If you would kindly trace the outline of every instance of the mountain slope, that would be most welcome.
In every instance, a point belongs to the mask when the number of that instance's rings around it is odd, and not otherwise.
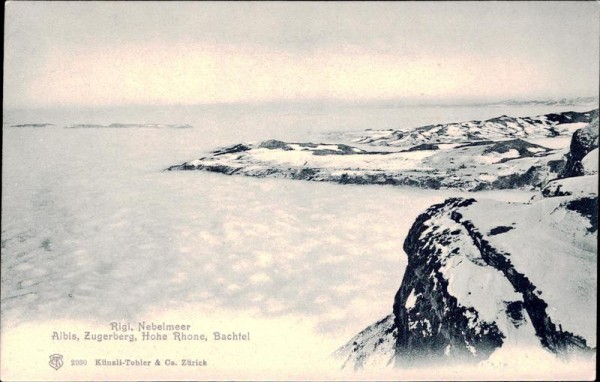
[[[362,332],[336,353],[345,367],[369,365],[386,366],[377,360],[392,358],[396,366],[406,366],[430,362],[440,363],[461,361],[480,362],[502,347],[540,348],[566,358],[573,354],[594,354],[596,345],[597,242],[598,228],[598,173],[588,168],[591,174],[553,180],[530,202],[525,204],[458,198],[453,198],[431,207],[416,219],[403,246],[409,261],[393,306],[393,325],[389,325],[389,318]],[[598,136],[597,129],[578,148],[590,154]],[[365,344],[377,343],[380,350],[372,359]],[[394,349],[383,355],[381,349],[389,349]]]
[[[597,268],[596,245],[597,229],[588,213],[597,209],[597,197],[564,196],[544,199],[530,204],[510,204],[492,201],[456,198],[433,206],[418,218],[409,232],[404,248],[409,258],[409,263],[394,302],[394,325],[383,329],[376,327],[360,334],[339,350],[337,356],[356,368],[375,363],[367,352],[358,353],[368,343],[378,343],[382,350],[396,346],[386,354],[377,354],[376,359],[394,358],[397,366],[416,365],[429,362],[483,361],[501,346],[541,347],[560,355],[589,351],[595,344],[596,294],[597,284],[596,273],[589,271]],[[395,331],[398,335],[373,338],[368,334]]]

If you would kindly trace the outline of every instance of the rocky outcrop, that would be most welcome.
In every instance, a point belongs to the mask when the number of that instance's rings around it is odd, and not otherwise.
[[[583,197],[567,201],[563,206],[568,210],[576,212],[589,220],[589,226],[586,230],[590,233],[597,233],[598,229],[598,197],[588,196],[590,197]]]
[[[486,359],[489,354],[502,345],[504,336],[496,321],[482,315],[475,307],[459,302],[457,296],[449,291],[450,278],[445,271],[445,266],[457,256],[464,256],[460,245],[466,234],[465,229],[455,224],[434,226],[430,220],[447,217],[456,208],[472,204],[474,199],[451,199],[442,204],[435,205],[419,216],[410,231],[404,244],[404,249],[408,256],[408,263],[401,286],[395,297],[393,311],[395,318],[394,322],[398,332],[395,352],[397,365],[401,366],[450,357],[465,359]],[[472,250],[467,260],[483,265],[483,259]]]
[[[541,193],[542,197],[556,197],[574,195],[596,195],[598,187],[598,154],[599,134],[598,117],[594,121],[584,128],[576,130],[572,137],[569,152],[565,155],[564,166],[555,168],[560,169],[558,178],[550,181],[542,188]]]
[[[587,127],[575,131],[572,138],[569,152],[567,156],[567,162],[564,169],[561,174],[562,178],[574,177],[584,175],[586,172],[584,168],[583,160],[589,153],[598,148],[599,138],[599,130],[598,117]],[[598,162],[598,153],[596,152],[595,158],[589,158],[592,161]]]
[[[431,207],[417,218],[409,232],[404,244],[408,265],[393,304],[393,325],[385,329],[394,336],[378,336],[383,330],[383,321],[362,332],[336,353],[348,366],[359,367],[386,358],[380,351],[375,360],[370,359],[365,344],[385,344],[382,348],[391,348],[390,343],[395,345],[386,356],[394,359],[395,366],[408,367],[431,363],[479,362],[486,359],[499,348],[508,344],[520,346],[537,346],[565,358],[573,354],[591,354],[595,345],[595,296],[597,282],[595,272],[597,248],[594,244],[598,226],[587,222],[597,216],[597,197],[583,197],[578,195],[539,200],[531,204],[511,205],[506,203],[459,198],[453,198]],[[542,210],[551,212],[538,223],[537,212],[541,205]],[[554,263],[560,269],[546,270],[545,262]],[[553,237],[536,237],[537,228]],[[570,270],[567,275],[561,267]],[[537,223],[532,224],[531,215]]]
[[[563,353],[578,349],[588,349],[585,339],[570,332],[561,330],[552,321],[547,303],[538,294],[537,288],[526,275],[515,268],[510,259],[510,254],[494,247],[472,222],[464,218],[460,212],[461,208],[476,203],[474,199],[450,199],[443,204],[434,206],[419,217],[409,232],[404,248],[409,258],[409,264],[394,303],[395,322],[398,329],[396,352],[397,364],[401,365],[413,359],[455,357],[477,361],[487,358],[492,351],[501,346],[511,326],[516,329],[525,324],[528,318],[542,346],[556,353]],[[490,306],[485,306],[494,296],[473,288],[449,292],[449,284],[456,277],[469,276],[469,272],[461,273],[458,262],[468,261],[479,267],[477,277],[485,278],[485,272],[499,272],[504,279],[498,279],[497,283],[510,284],[506,295],[501,295],[496,304],[503,302],[505,306],[504,312],[498,312],[494,318],[483,313]],[[415,330],[423,322],[428,322],[429,331]],[[566,204],[568,209],[571,204],[582,205],[583,199],[575,199]],[[444,271],[451,261],[455,267],[451,273]],[[414,302],[407,301],[411,292],[417,296]],[[457,225],[446,225],[448,218]],[[432,219],[443,219],[440,223],[432,222]]]

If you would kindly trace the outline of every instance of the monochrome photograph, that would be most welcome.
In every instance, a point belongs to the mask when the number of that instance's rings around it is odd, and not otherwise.
[[[600,35],[600,4],[596,1],[227,2],[11,1],[5,3],[2,150],[0,379],[4,381],[305,380],[596,380]]]

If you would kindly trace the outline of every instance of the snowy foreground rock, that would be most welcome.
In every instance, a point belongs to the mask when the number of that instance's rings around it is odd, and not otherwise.
[[[427,126],[408,131],[402,130],[369,130],[358,133],[343,133],[331,134],[329,138],[343,143],[290,143],[272,140],[254,144],[240,144],[214,151],[208,156],[168,168],[168,170],[198,170],[257,177],[274,177],[343,183],[404,185],[435,189],[452,188],[471,190],[541,187],[565,170],[567,149],[552,149],[527,141],[541,138],[568,137],[598,116],[598,110],[583,113],[569,112],[532,117],[516,118],[504,116],[488,120]]]
[[[345,368],[396,366],[405,367],[430,362],[480,362],[502,347],[541,348],[563,357],[594,354],[596,350],[598,197],[598,173],[597,169],[598,123],[596,118],[591,127],[576,131],[568,158],[573,167],[585,175],[552,180],[529,204],[511,203],[480,199],[452,198],[431,207],[416,219],[403,245],[408,258],[408,265],[393,304],[392,314],[362,331],[335,353]],[[585,157],[595,152],[596,168],[583,164],[593,160]]]

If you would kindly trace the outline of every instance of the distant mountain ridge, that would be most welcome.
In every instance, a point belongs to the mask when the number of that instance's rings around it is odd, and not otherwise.
[[[506,100],[490,103],[494,105],[517,106],[534,105],[563,106],[572,106],[585,104],[598,103],[599,99],[597,96],[592,96],[588,97],[584,97],[566,98],[556,99],[534,100]]]
[[[481,121],[476,120],[456,123],[429,125],[408,130],[398,130],[394,129],[382,130],[370,130],[362,132],[336,134],[338,137],[347,139],[352,142],[377,146],[409,147],[421,144],[434,144],[467,142],[487,140],[496,140],[520,138],[531,138],[554,137],[564,135],[571,135],[576,130],[598,117],[598,109],[585,112],[574,112],[552,113],[534,117],[510,117],[505,115]]]

